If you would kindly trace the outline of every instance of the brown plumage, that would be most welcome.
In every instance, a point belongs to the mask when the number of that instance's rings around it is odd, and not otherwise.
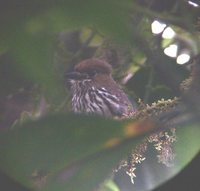
[[[109,117],[127,117],[132,115],[135,111],[132,105],[127,96],[117,83],[113,79],[111,74],[112,70],[110,65],[104,61],[97,59],[91,58],[93,59],[88,59],[83,61],[76,65],[73,72],[67,74],[67,78],[70,83],[72,98],[72,110],[76,113],[91,113],[103,115]]]

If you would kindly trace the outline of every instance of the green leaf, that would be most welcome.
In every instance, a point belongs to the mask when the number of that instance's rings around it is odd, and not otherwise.
[[[200,132],[200,124],[198,123],[196,124],[192,124],[187,126],[187,128],[182,128],[178,129],[177,133],[178,141],[177,139],[177,144],[175,144],[176,162],[176,170],[179,171],[185,167],[200,151],[200,138],[199,140]]]
[[[177,136],[177,141],[178,142],[174,143],[174,155],[175,153],[174,165],[171,167],[170,168],[171,172],[166,177],[159,180],[158,181],[159,184],[162,183],[168,179],[171,178],[177,174],[182,170],[186,167],[185,166],[189,164],[192,160],[200,151],[200,141],[199,137],[200,133],[200,124],[198,123],[194,124],[193,122],[192,124],[190,124],[178,127],[176,132]]]
[[[79,0],[71,1],[72,0],[61,1],[63,0],[55,1],[37,1],[27,2],[22,0],[17,2],[5,1],[5,5],[0,7],[0,20],[2,24],[0,32],[0,49],[9,51],[17,62],[17,68],[26,79],[31,80],[41,85],[48,95],[52,95],[57,98],[59,94],[64,94],[62,90],[61,84],[55,74],[54,61],[54,53],[53,46],[56,41],[56,34],[65,30],[72,30],[83,27],[91,27],[96,29],[103,34],[119,40],[128,42],[131,36],[131,32],[129,28],[130,0],[128,0],[121,2],[102,0],[104,1],[90,0],[83,1]]]
[[[91,117],[72,115],[56,115],[47,117],[38,121],[26,123],[21,127],[16,127],[15,129],[9,130],[0,134],[0,165],[1,169],[21,183],[31,188],[37,188],[41,187],[45,190],[66,190],[67,187],[70,190],[91,190],[95,187],[111,172],[113,168],[134,146],[143,136],[138,138],[135,140],[126,138],[137,136],[149,129],[141,128],[133,123],[129,123],[122,121],[115,121],[98,117]],[[85,182],[84,186],[81,184]]]
[[[20,127],[0,133],[0,168],[10,176],[22,184],[30,188],[52,191],[59,190],[84,191],[90,191],[97,187],[110,174],[117,163],[122,159],[143,139],[146,134],[145,132],[151,129],[149,122],[145,124],[139,124],[128,121],[115,121],[108,119],[104,119],[100,117],[93,117],[69,114],[67,115],[59,115],[49,116],[34,122],[27,123]],[[199,141],[198,136],[200,132],[198,125],[184,126],[177,129],[178,140],[175,146],[176,161],[174,167],[171,168],[170,173],[163,177],[158,178],[157,173],[151,172],[152,176],[157,180],[154,187],[162,183],[179,172],[199,151]],[[144,179],[147,178],[144,174]]]
[[[29,13],[16,7],[13,11],[13,15],[8,16],[9,20],[3,20],[4,28],[0,31],[1,41],[0,46],[6,47],[9,54],[15,61],[13,67],[17,68],[16,70],[20,72],[22,77],[26,80],[27,79],[32,81],[40,85],[49,95],[54,94],[59,91],[60,94],[62,94],[60,82],[58,82],[58,78],[55,74],[53,62],[54,58],[54,52],[53,45],[55,41],[55,34],[51,31],[48,30],[49,28],[45,22],[42,15],[36,12],[34,16],[31,7],[26,7],[29,8],[30,13]],[[12,22],[8,22],[12,19]],[[10,10],[8,8],[8,13]]]
[[[177,138],[177,142],[174,143],[173,150],[174,155],[175,153],[175,158],[173,162],[173,166],[164,168],[164,169],[160,168],[159,164],[148,164],[150,165],[152,169],[151,170],[147,169],[151,175],[151,179],[153,183],[151,187],[151,189],[153,189],[160,185],[165,183],[168,180],[172,178],[176,175],[187,166],[200,151],[200,138],[199,140],[200,132],[200,124],[198,123],[193,123],[185,125],[184,125],[177,127],[176,134]],[[148,177],[144,177],[144,179],[148,179]],[[159,188],[162,189],[162,186]]]
[[[111,175],[112,171],[119,162],[124,157],[126,157],[130,150],[134,148],[138,143],[138,139],[133,141],[123,143],[111,149],[106,149],[102,152],[98,153],[87,160],[85,160],[82,164],[76,163],[70,168],[66,168],[66,170],[60,172],[51,179],[50,179],[48,187],[43,190],[48,190],[52,191],[57,190],[66,190],[77,191],[82,190],[86,191],[89,190],[93,190],[102,182]],[[69,177],[72,176],[74,177]]]

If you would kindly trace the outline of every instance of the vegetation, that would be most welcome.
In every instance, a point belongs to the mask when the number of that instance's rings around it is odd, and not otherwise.
[[[6,190],[91,191],[122,191],[126,189],[143,190],[156,189],[168,180],[184,169],[200,151],[200,124],[199,120],[200,110],[199,105],[200,90],[199,86],[200,72],[200,7],[199,1],[173,0],[166,1],[152,0],[125,0],[121,1],[109,0],[57,0],[29,1],[21,0],[15,1],[5,0],[0,7],[0,142],[0,180],[4,181],[0,187],[6,186]],[[93,57],[106,60],[113,68],[113,75],[116,81],[124,87],[131,100],[138,108],[138,113],[128,119],[118,120],[108,119],[97,116],[74,115],[70,111],[70,103],[69,94],[66,84],[65,73],[72,70],[79,61]]]

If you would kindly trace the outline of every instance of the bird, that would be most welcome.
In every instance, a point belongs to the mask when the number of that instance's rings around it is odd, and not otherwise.
[[[110,64],[103,60],[95,58],[90,58],[82,61],[77,64],[72,72],[66,73],[66,77],[70,88],[71,100],[71,108],[73,113],[95,114],[100,115],[105,117],[118,118],[126,118],[132,115],[136,112],[136,109],[131,102],[126,94],[118,84],[114,80],[112,76],[112,68]]]

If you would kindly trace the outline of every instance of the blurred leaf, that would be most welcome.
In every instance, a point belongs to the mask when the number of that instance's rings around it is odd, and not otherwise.
[[[136,139],[126,139],[142,134],[154,126],[149,125],[143,126],[133,123],[134,122],[129,123],[122,121],[115,121],[98,117],[91,117],[71,115],[55,116],[47,117],[38,121],[25,124],[21,127],[17,127],[13,130],[9,130],[0,134],[0,166],[5,172],[26,186],[39,188],[44,186],[44,190],[67,190],[86,190],[90,190],[98,185],[102,181],[105,179],[106,175],[110,173],[115,165],[126,155],[143,136]]]
[[[131,35],[129,26],[130,12],[130,7],[133,3],[129,0],[118,2],[111,0],[107,1],[105,0],[101,1],[95,0],[85,0],[87,1],[75,0],[76,1],[68,0],[65,6],[66,12],[73,21],[78,22],[87,26],[96,27],[101,32],[111,35],[119,40],[126,40],[126,41],[130,40]]]
[[[102,187],[104,187],[99,190],[100,191],[120,191],[116,184],[114,183],[115,182],[110,179],[109,178],[106,182],[105,180],[105,184],[104,182]]]
[[[51,179],[49,180],[49,184],[46,186],[48,187],[43,190],[55,191],[53,190],[58,190],[85,191],[93,190],[95,188],[109,176],[114,168],[123,157],[127,157],[126,156],[130,150],[134,148],[138,143],[138,139],[136,139],[136,140],[128,142],[123,143],[118,146],[117,146],[112,149],[105,149],[103,152],[99,153],[93,157],[90,158],[81,165],[78,164],[80,163],[75,163],[75,165],[66,169],[66,170],[62,171],[55,176]]]
[[[200,151],[200,138],[199,140],[200,132],[200,124],[195,124],[191,125],[188,125],[187,128],[182,128],[178,129],[177,134],[178,140],[176,145],[175,143],[176,163],[176,169],[179,170],[183,169]]]
[[[13,130],[9,130],[0,134],[0,168],[10,176],[27,187],[32,188],[51,191],[59,190],[84,191],[92,190],[104,180],[110,174],[117,163],[126,156],[129,151],[133,149],[144,136],[142,134],[154,127],[147,123],[141,124],[125,121],[115,121],[98,117],[77,116],[71,115],[60,115],[50,116],[35,122],[26,123],[21,127],[17,127]],[[175,149],[176,159],[174,167],[170,168],[170,173],[163,177],[158,177],[152,171],[152,177],[156,178],[156,183],[152,185],[154,187],[162,183],[176,174],[199,152],[199,141],[198,137],[200,133],[199,125],[180,127],[177,131],[178,141],[175,145]]]
[[[198,124],[188,124],[184,126],[178,127],[176,132],[177,136],[177,141],[174,145],[174,151],[173,151],[175,155],[174,164],[172,167],[167,167],[169,168],[164,170],[167,172],[164,176],[159,176],[163,173],[158,171],[156,170],[158,169],[154,169],[154,171],[148,173],[151,173],[155,180],[156,180],[156,184],[153,185],[152,189],[164,183],[168,180],[172,178],[179,173],[185,168],[185,166],[189,164],[193,159],[200,151],[200,138],[199,140],[200,132],[200,124],[196,123]],[[161,186],[159,190],[162,190],[162,186]],[[190,177],[185,177],[186,179]],[[166,171],[169,170],[169,172]]]
[[[188,124],[177,128],[176,134],[177,136],[177,141],[173,145],[173,153],[175,154],[175,158],[172,162],[173,165],[167,166],[161,163],[158,163],[157,154],[155,150],[150,147],[145,155],[146,159],[141,165],[137,166],[136,173],[137,176],[133,185],[123,171],[117,177],[118,186],[123,189],[121,191],[128,190],[152,190],[156,188],[156,191],[161,191],[163,187],[161,185],[171,179],[176,175],[180,173],[191,161],[200,151],[200,142],[198,138],[200,134],[199,124],[195,125]],[[188,139],[192,139],[192,141],[188,142]],[[167,157],[168,153],[170,156],[170,152],[165,154]],[[185,152],[185,150],[186,149],[189,151]],[[189,177],[185,177],[186,180]],[[157,189],[158,185],[160,187]]]
[[[2,45],[3,46],[7,47],[7,51],[11,53],[12,58],[16,61],[15,66],[25,80],[27,79],[35,82],[41,85],[43,89],[45,89],[50,95],[56,93],[59,89],[60,95],[62,93],[61,89],[54,72],[53,59],[54,52],[53,47],[53,43],[55,40],[55,35],[47,30],[45,31],[39,27],[42,23],[33,23],[30,16],[26,17],[26,15],[21,14],[20,18],[16,17],[19,19],[14,18],[15,23],[8,23],[7,25],[1,33],[2,38],[4,37],[3,41],[1,41]],[[34,29],[34,27],[39,28],[40,29]],[[31,26],[29,25],[32,21]],[[26,18],[25,20],[24,15]]]
[[[11,52],[17,62],[18,68],[24,78],[29,79],[41,85],[46,90],[48,95],[52,95],[56,97],[63,93],[62,88],[55,74],[54,61],[54,53],[53,46],[56,41],[56,33],[66,30],[72,30],[83,27],[83,26],[95,28],[100,32],[119,40],[129,42],[131,35],[128,22],[129,22],[129,5],[132,1],[128,0],[121,2],[117,2],[112,0],[108,1],[104,0],[102,1],[92,0],[80,1],[82,0],[50,1],[33,1],[29,2],[22,0],[15,2],[9,0],[4,2],[0,9],[0,20],[2,24],[0,31],[0,49],[6,50]]]

